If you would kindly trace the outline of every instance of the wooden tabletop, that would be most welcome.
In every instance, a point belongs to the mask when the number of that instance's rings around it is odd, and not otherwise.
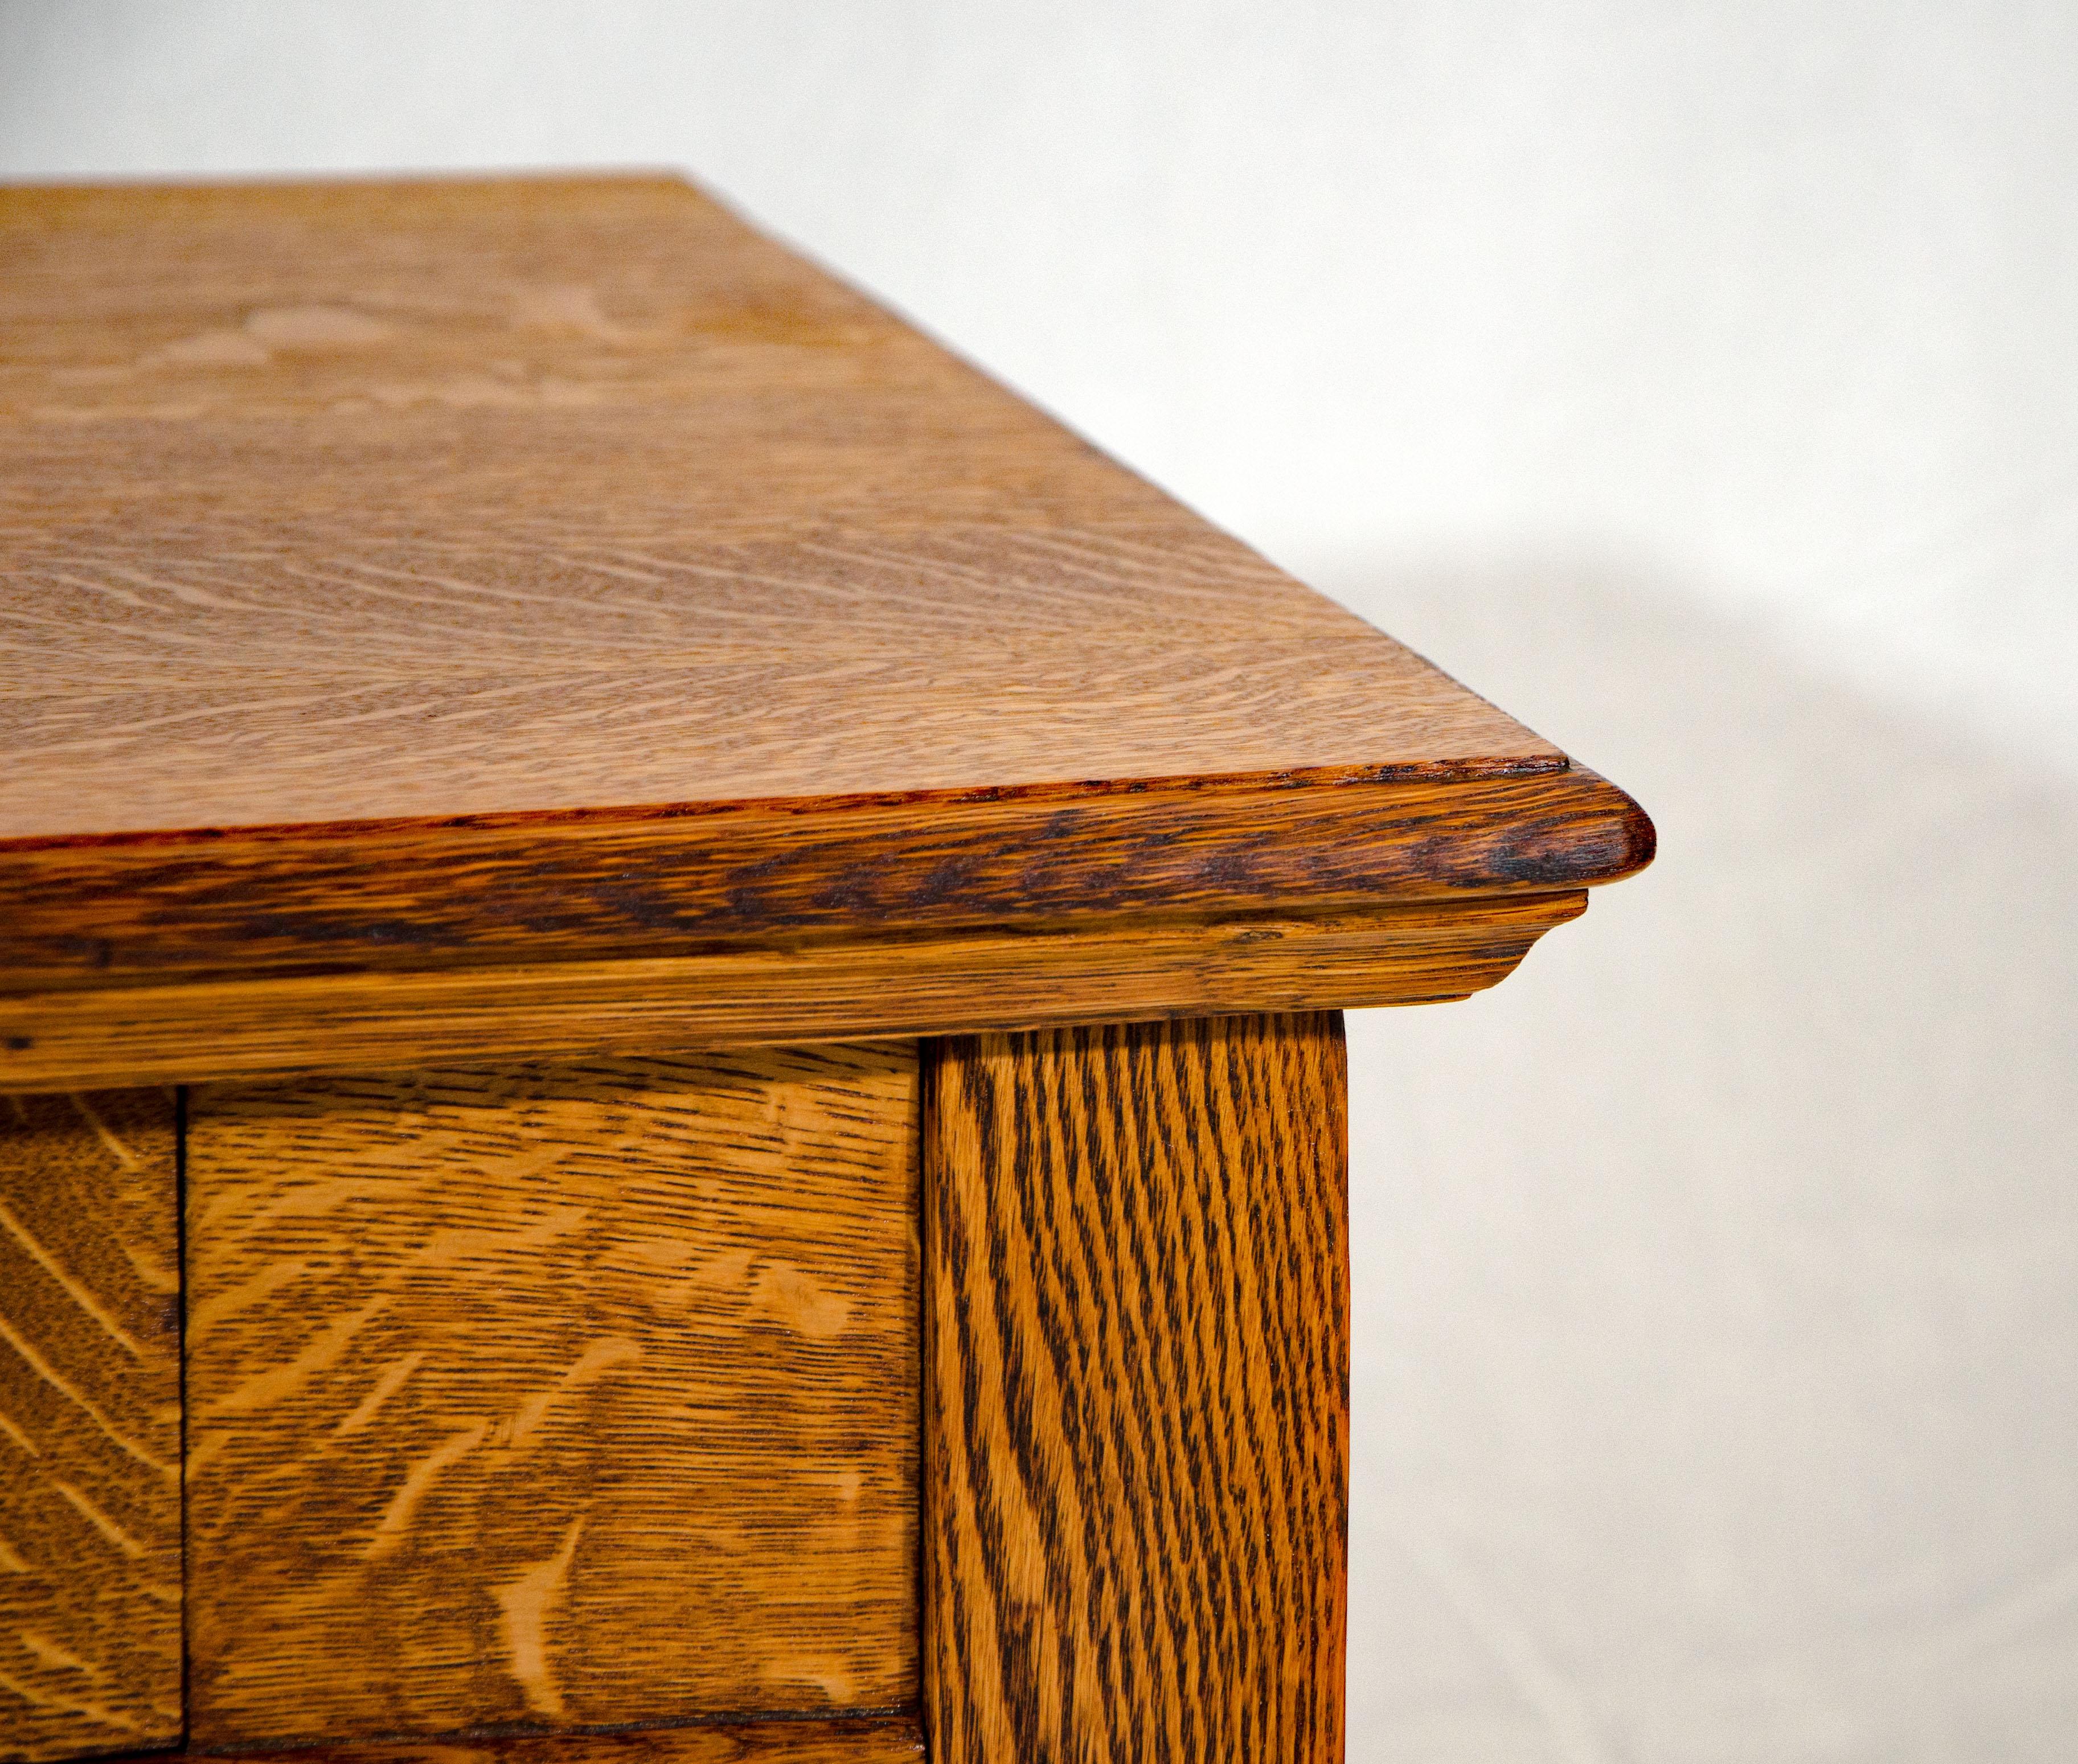
[[[6,665],[0,837],[40,836],[870,795],[1076,791],[1126,782],[1480,776],[1557,767],[1555,749],[880,311],[674,181],[625,180],[10,192],[0,211],[5,332]]]
[[[889,315],[671,178],[623,177],[0,191],[0,994],[145,982],[683,954],[687,938],[1065,922],[1080,914],[1348,908],[1442,893],[1572,887],[1625,872],[1650,853],[1636,806],[1496,709],[1254,554]],[[1425,850],[1376,834],[1391,804],[1420,806]],[[1157,876],[1145,866],[1181,840],[1196,857]],[[1368,815],[1369,854],[1331,855]]]

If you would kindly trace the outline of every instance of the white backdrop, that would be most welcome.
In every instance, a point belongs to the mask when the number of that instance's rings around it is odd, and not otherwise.
[[[637,164],[682,166],[1635,791],[1660,821],[1662,861],[1549,940],[1502,990],[1463,1007],[1352,1018],[1358,1321],[1352,1758],[1437,1764],[2068,1760],[2078,1729],[2078,7],[2030,1],[1284,0],[1279,5],[876,0],[676,4],[0,4],[0,175]]]

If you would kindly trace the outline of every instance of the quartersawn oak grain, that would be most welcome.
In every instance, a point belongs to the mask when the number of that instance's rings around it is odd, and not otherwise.
[[[175,1096],[166,1091],[0,1099],[0,1758],[40,1760],[178,1740],[182,1731],[181,1432]]]
[[[61,836],[725,802],[1083,790],[1094,782],[1487,776],[1558,768],[1558,752],[1350,614],[1309,591],[915,332],[673,179],[628,177],[0,191],[0,318],[10,344],[0,382],[0,607],[1,741],[18,761],[0,779],[0,837]]]
[[[187,1176],[190,1734],[202,1746],[645,1722],[745,1713],[895,1711],[916,1694],[916,1050],[899,1044],[561,1067],[530,1066],[191,1091]]]
[[[677,1726],[605,1733],[500,1737],[452,1736],[421,1741],[351,1741],[313,1751],[243,1751],[236,1755],[254,1764],[910,1764],[926,1755],[920,1730],[912,1719],[832,1719]],[[160,1752],[111,1764],[172,1764],[173,1760],[221,1754]]]
[[[1035,1764],[1125,1756],[1192,1764],[1337,1764],[1342,1756],[1346,1528],[1348,1332],[1345,1072],[1340,1017],[1321,1014],[978,1037],[928,1045],[924,1081],[925,1251],[924,1707],[933,1758],[944,1764]]]
[[[1584,910],[1584,893],[1506,894],[1317,918],[1258,914],[1221,920],[1132,920],[1077,930],[980,932],[945,936],[774,942],[691,957],[168,985],[126,990],[77,990],[0,1002],[0,1090],[44,1088],[59,1078],[104,1083],[372,1068],[525,1053],[561,1057],[888,1036],[909,1036],[1049,1024],[1448,1001],[1494,984],[1512,970],[1538,936]]]

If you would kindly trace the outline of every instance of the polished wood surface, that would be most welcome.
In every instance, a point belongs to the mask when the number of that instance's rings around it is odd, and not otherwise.
[[[1288,1011],[1433,1003],[1465,997],[1504,978],[1540,935],[1581,911],[1586,896],[1577,891],[1501,895],[1346,915],[1129,920],[1073,930],[1012,931],[898,939],[804,940],[691,957],[90,990],[0,1000],[0,1090],[40,1090],[61,1081],[109,1084],[273,1073],[341,1071],[527,1053],[563,1057],[891,1036],[940,1035],[986,1028],[1202,1015],[1258,1008]]]
[[[795,814],[762,810],[586,826],[403,832],[315,843],[298,837],[0,853],[0,1091],[355,1068],[534,1052],[565,1053],[966,1031],[1229,1011],[1424,1003],[1465,996],[1504,978],[1538,934],[1579,911],[1582,886],[1630,873],[1651,857],[1652,827],[1627,797],[1591,774],[1574,770],[1520,779],[1263,792],[1158,792],[1046,806],[1024,802],[957,805],[922,827],[899,807]]]
[[[1234,1008],[1427,1000],[1491,985],[1521,953],[1521,917],[1487,896],[1571,894],[1647,861],[1652,829],[1630,799],[1384,636],[1300,586],[887,314],[668,177],[0,190],[0,1086],[22,1091],[167,1073],[290,1073],[528,1049],[636,1051],[664,1045],[984,1029]],[[1346,990],[1237,993],[1236,922],[1258,913],[1306,923],[1310,961]],[[1467,915],[1463,961],[1381,936],[1381,911],[1433,900]],[[1027,932],[1079,939],[1049,987],[1018,984]],[[659,960],[703,964],[631,1010]],[[1120,991],[1115,973],[1139,949],[1162,971]],[[407,995],[439,1022],[422,1037],[392,1007]],[[374,978],[481,973],[398,993]],[[887,981],[929,939],[913,988]]]
[[[189,1733],[206,1746],[444,1733],[498,1724],[583,1726],[754,1712],[896,1710],[915,1701],[917,1441],[915,1049],[896,1044],[561,1067],[529,1066],[192,1091],[187,1160]]]
[[[252,1764],[912,1764],[926,1755],[922,1734],[913,1719],[827,1719],[691,1725],[578,1735],[479,1737],[456,1736],[422,1741],[351,1742],[314,1749],[242,1751],[233,1755]],[[224,1754],[192,1751],[143,1754],[111,1764],[142,1764],[144,1757],[164,1764],[186,1758],[219,1757]]]
[[[1318,1015],[985,1036],[927,1047],[924,1089],[926,1391],[924,1662],[926,1726],[938,1764],[1003,1764],[1132,1757],[1208,1764],[1337,1764],[1341,1758],[1346,1591],[1348,1340],[1346,1081],[1340,1017]]]
[[[0,1455],[13,1453],[0,1572],[0,1721],[19,1705],[32,1752],[340,1747],[357,1763],[914,1757],[920,1721],[944,1764],[1133,1758],[1329,1764],[1340,1757],[1348,1367],[1341,1007],[1463,998],[1653,854],[1652,826],[1628,796],[851,290],[668,177],[0,190],[0,1105],[19,1124],[0,1246]],[[168,1095],[135,1086],[190,1085],[182,1199]]]
[[[181,1412],[175,1095],[166,1091],[0,1099],[0,1759],[42,1759],[177,1741],[182,1731]]]
[[[818,936],[853,940],[1016,926],[1058,929],[1158,916],[1368,911],[1407,901],[1460,902],[1517,890],[1575,890],[1629,874],[1652,855],[1652,828],[1628,797],[1591,773],[1450,785],[1346,785],[1329,790],[1139,792],[1054,805],[1021,801],[950,805],[925,820],[905,805],[834,811],[724,811],[670,819],[179,842],[0,852],[0,974],[12,991],[282,972],[341,972],[652,956]]]
[[[1557,768],[1556,750],[1359,620],[1299,585],[879,309],[674,181],[654,177],[152,189],[15,189],[0,194],[0,319],[10,340],[0,394],[0,519],[7,533],[0,742],[21,761],[0,778],[0,837],[579,811],[632,805],[1079,790],[1128,781],[1475,776]]]

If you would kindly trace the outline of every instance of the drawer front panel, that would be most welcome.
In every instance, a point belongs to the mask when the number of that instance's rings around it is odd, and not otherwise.
[[[823,1713],[913,1705],[916,1686],[918,1352],[916,1051],[907,1044],[202,1088],[191,1094],[187,1166],[190,1732],[202,1744],[645,1722],[734,1712]]]
[[[179,1294],[174,1093],[139,1091],[0,1099],[0,1758],[50,1758],[177,1741],[182,1729]]]

